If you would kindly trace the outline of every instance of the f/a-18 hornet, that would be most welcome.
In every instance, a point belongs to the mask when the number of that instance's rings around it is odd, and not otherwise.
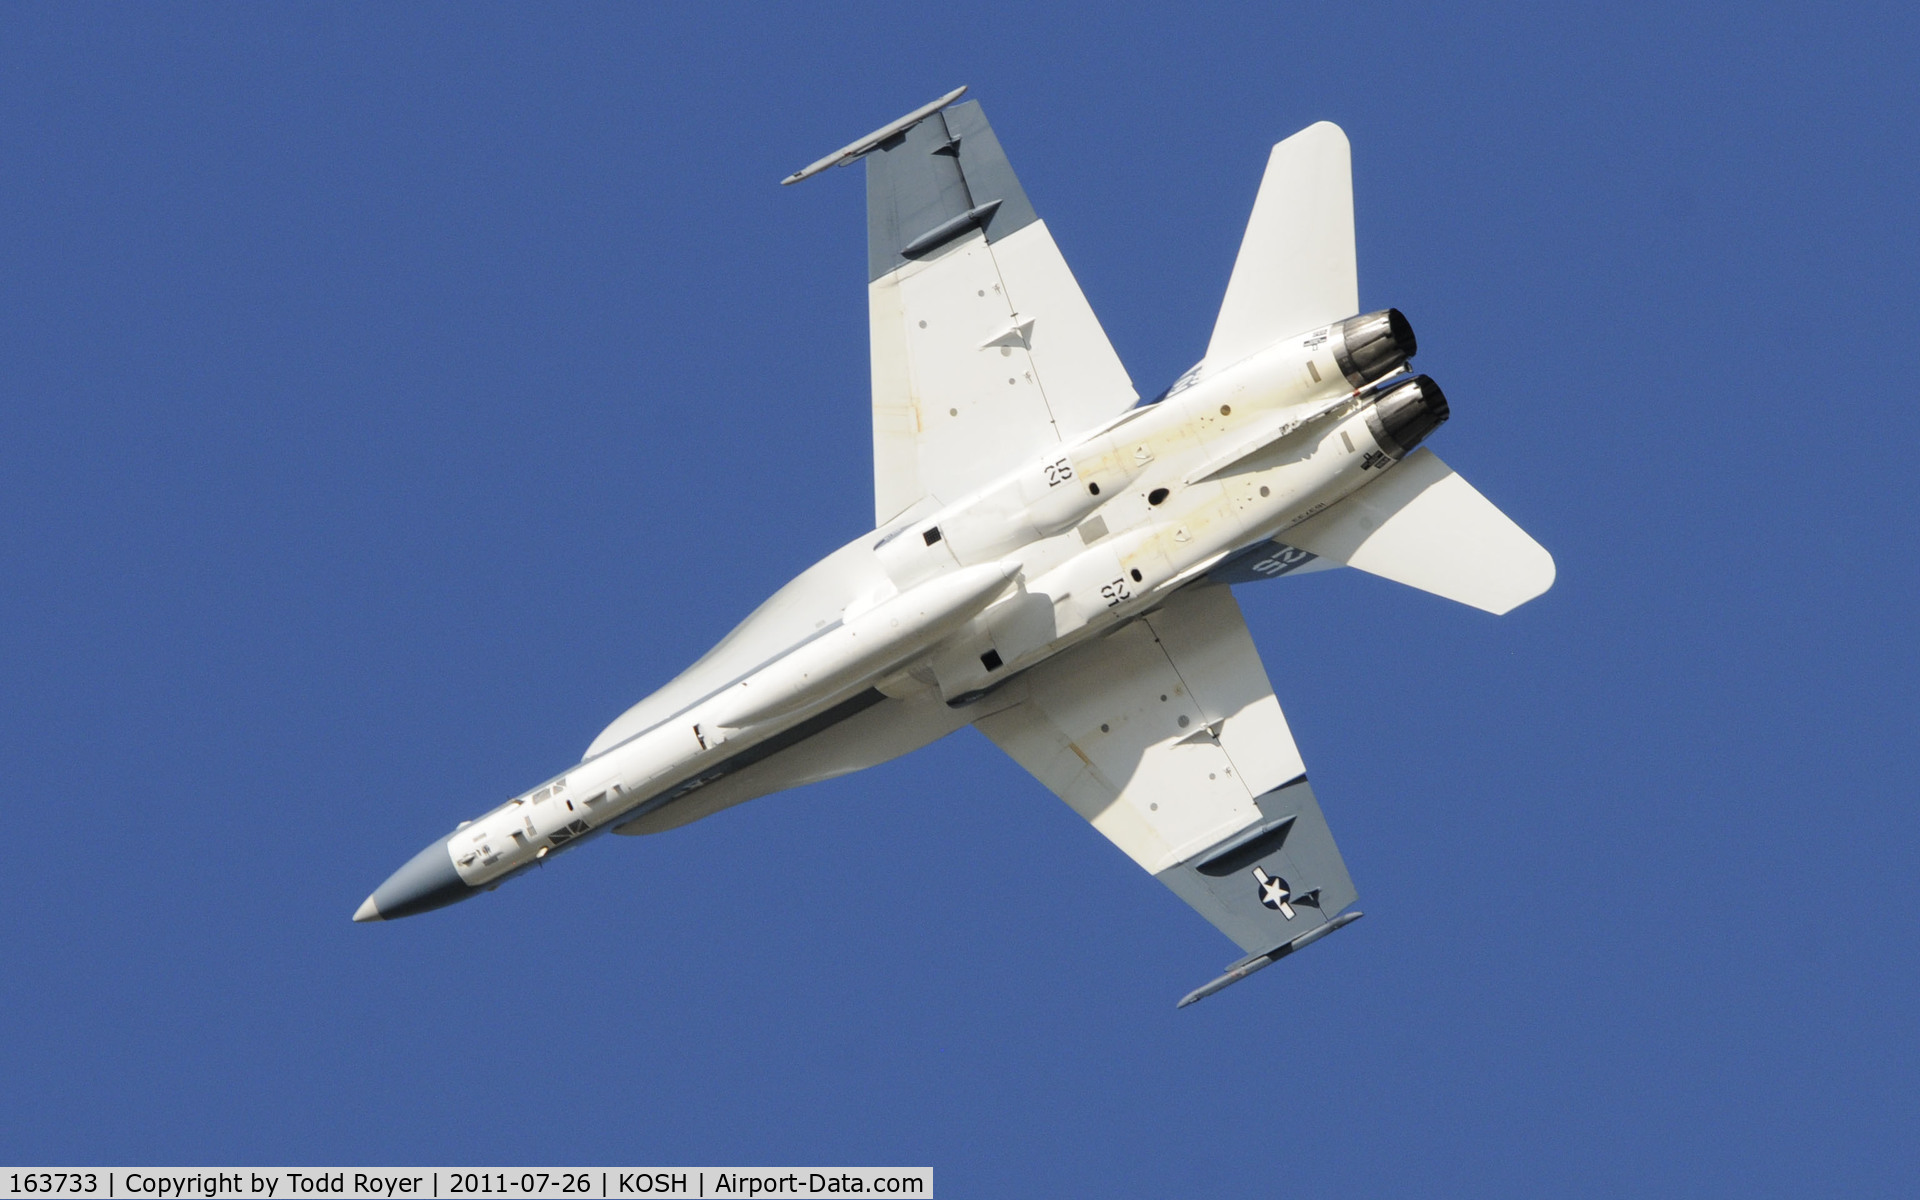
[[[789,582],[686,671],[608,725],[577,764],[432,843],[382,884],[353,915],[356,922],[394,919],[461,901],[601,833],[648,834],[674,828],[749,799],[879,764],[972,724],[1137,863],[1248,954],[1180,1003],[1196,1001],[1354,921],[1356,895],[1230,586],[1346,565],[1498,614],[1545,592],[1556,574],[1549,554],[1422,444],[1449,416],[1435,381],[1410,370],[1416,337],[1399,310],[1359,313],[1349,142],[1337,125],[1318,122],[1274,146],[1204,359],[1144,405],[976,101],[957,104],[963,87],[820,160],[782,182],[863,160],[867,185],[875,526]]]

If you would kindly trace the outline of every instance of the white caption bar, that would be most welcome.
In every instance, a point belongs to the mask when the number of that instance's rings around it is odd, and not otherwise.
[[[685,1197],[694,1200],[740,1200],[747,1197],[932,1197],[933,1168],[834,1167],[812,1168],[159,1168],[0,1168],[0,1199],[74,1197],[83,1200],[225,1200],[240,1197],[256,1200],[410,1200],[428,1197],[452,1200],[518,1200],[535,1197],[562,1200],[621,1200],[632,1197]]]

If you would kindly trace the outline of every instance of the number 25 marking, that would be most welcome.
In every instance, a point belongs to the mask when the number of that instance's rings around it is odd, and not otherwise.
[[[1074,478],[1074,473],[1069,459],[1064,457],[1056,461],[1048,464],[1044,467],[1049,487],[1053,487]]]

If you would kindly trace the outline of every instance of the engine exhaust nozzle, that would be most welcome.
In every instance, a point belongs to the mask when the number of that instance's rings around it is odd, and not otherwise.
[[[1410,324],[1399,310],[1392,308],[1350,318],[1334,327],[1332,349],[1336,361],[1351,386],[1358,388],[1398,370],[1417,352],[1417,342]]]
[[[1383,450],[1397,460],[1403,458],[1449,417],[1450,411],[1445,395],[1430,377],[1421,375],[1386,390],[1366,412],[1369,429]]]

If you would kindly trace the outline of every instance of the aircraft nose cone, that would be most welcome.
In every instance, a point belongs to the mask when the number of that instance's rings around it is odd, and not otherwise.
[[[467,898],[475,892],[459,876],[448,848],[450,833],[425,848],[394,873],[362,903],[352,918],[357,922],[388,920],[437,909]]]

